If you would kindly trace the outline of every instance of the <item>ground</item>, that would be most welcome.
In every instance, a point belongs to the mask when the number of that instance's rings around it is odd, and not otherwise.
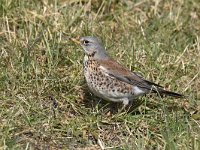
[[[0,149],[80,149],[84,150],[99,149],[182,149],[192,149],[196,150],[200,148],[200,40],[200,2],[196,0],[149,0],[133,0],[111,0],[107,1],[89,0],[59,0],[55,1],[39,0],[2,0],[0,4],[0,120]],[[91,94],[85,82],[82,69],[83,53],[81,47],[70,41],[69,37],[92,35],[101,39],[109,54],[131,70],[139,72],[147,79],[161,85],[166,89],[186,95],[188,97],[181,99],[176,99],[169,97],[162,98],[154,94],[146,95],[133,104],[133,108],[128,111],[120,111],[121,104],[109,103]]]

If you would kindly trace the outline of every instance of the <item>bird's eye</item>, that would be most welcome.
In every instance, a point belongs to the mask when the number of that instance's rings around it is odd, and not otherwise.
[[[86,45],[90,42],[88,40],[84,40],[83,43],[85,45]]]

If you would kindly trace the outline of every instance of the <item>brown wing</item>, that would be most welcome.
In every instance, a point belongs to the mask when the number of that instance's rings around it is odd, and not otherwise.
[[[151,90],[153,85],[157,87],[161,87],[161,86],[152,82],[145,80],[142,76],[135,72],[132,72],[123,66],[121,65],[117,62],[111,59],[107,60],[101,61],[100,60],[98,61],[100,65],[100,67],[106,74],[123,82],[127,82],[126,83],[146,89]]]

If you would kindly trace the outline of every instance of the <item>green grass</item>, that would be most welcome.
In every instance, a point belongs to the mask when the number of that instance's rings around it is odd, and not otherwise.
[[[0,129],[0,149],[102,149],[167,149],[192,149],[196,150],[200,149],[200,54],[200,3],[196,0],[159,1],[159,0],[152,1],[126,0],[119,1],[111,0],[107,1],[73,0],[52,1],[38,0],[1,0],[0,5]],[[109,54],[125,66],[144,75],[147,79],[163,85],[167,89],[187,95],[187,99],[160,98],[154,95],[141,98],[144,102],[139,108],[132,112],[119,112],[120,108],[116,103],[109,104],[90,94],[84,79],[82,68],[83,53],[80,47],[69,41],[69,37],[83,36],[92,35],[101,39]],[[109,112],[110,108],[115,108],[115,112]]]

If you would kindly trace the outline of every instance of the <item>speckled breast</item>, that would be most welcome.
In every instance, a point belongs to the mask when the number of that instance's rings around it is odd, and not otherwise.
[[[133,87],[130,85],[126,83],[120,81],[102,72],[102,71],[104,71],[99,68],[100,64],[96,61],[92,59],[85,58],[84,61],[84,74],[88,85],[91,91],[96,95],[105,99],[107,99],[113,101],[118,101],[118,99],[126,97],[129,98],[129,97],[133,97],[134,93],[133,92]]]

